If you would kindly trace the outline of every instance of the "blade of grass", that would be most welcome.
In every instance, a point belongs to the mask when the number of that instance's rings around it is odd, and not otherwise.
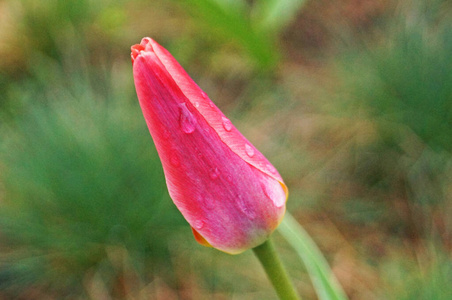
[[[253,10],[253,20],[257,28],[262,31],[270,32],[274,33],[278,33],[286,27],[296,16],[300,9],[307,1],[305,0],[262,0],[255,3]]]
[[[296,251],[304,263],[306,267],[318,296],[322,300],[344,300],[348,298],[332,272],[326,260],[309,235],[293,217],[287,212],[286,216],[278,228],[279,231],[283,236]]]
[[[275,41],[270,36],[265,33],[256,31],[253,27],[248,16],[249,12],[246,6],[238,4],[234,2],[226,1],[202,0],[195,0],[181,1],[175,1],[185,6],[190,12],[191,11],[198,21],[203,23],[217,34],[223,35],[226,39],[231,39],[239,43],[254,59],[258,66],[265,70],[271,70],[275,65],[279,58],[279,54],[276,48]]]

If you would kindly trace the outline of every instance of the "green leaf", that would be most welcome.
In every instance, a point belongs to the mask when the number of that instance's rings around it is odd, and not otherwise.
[[[197,21],[204,23],[213,32],[217,35],[221,35],[226,39],[234,41],[244,48],[255,61],[259,67],[265,70],[269,70],[273,68],[278,60],[279,56],[273,37],[265,32],[259,31],[254,29],[249,17],[249,10],[246,5],[242,5],[237,1],[194,0],[178,1],[191,11]]]
[[[304,263],[306,267],[320,300],[345,300],[347,297],[331,270],[326,260],[309,235],[293,217],[287,212],[286,216],[278,228],[279,231],[283,236],[296,251]]]
[[[306,0],[261,0],[255,3],[253,10],[253,18],[256,26],[259,30],[264,31],[269,31],[275,33],[277,33],[286,27],[295,17],[299,10],[306,2]]]

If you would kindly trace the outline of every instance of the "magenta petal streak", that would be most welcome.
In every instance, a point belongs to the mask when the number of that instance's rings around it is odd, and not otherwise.
[[[232,124],[188,75],[170,53],[150,38],[144,38],[140,45],[132,46],[133,74],[138,97],[144,116],[162,162],[169,193],[174,202],[193,229],[213,247],[228,253],[235,254],[256,246],[265,241],[281,221],[284,214],[287,190],[279,173],[268,161]]]

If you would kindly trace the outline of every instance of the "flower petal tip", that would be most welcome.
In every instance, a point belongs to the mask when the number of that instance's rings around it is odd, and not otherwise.
[[[143,45],[139,44],[136,44],[131,47],[131,56],[132,64],[133,64],[135,60],[140,53],[145,50],[145,47]]]
[[[192,227],[191,227],[195,240],[200,244],[207,247],[212,247],[212,245],[202,236]]]
[[[152,38],[146,37],[141,40],[140,44],[136,44],[131,47],[131,53],[132,65],[136,59],[141,52],[144,51],[152,51],[153,53],[153,48],[152,44],[156,42],[151,39]]]

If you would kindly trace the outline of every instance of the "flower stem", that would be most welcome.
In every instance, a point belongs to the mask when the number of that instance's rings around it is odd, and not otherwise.
[[[281,300],[299,300],[301,299],[297,294],[282,264],[280,260],[270,239],[267,240],[267,241],[257,247],[253,248],[253,251],[261,263],[267,274],[277,294]]]

